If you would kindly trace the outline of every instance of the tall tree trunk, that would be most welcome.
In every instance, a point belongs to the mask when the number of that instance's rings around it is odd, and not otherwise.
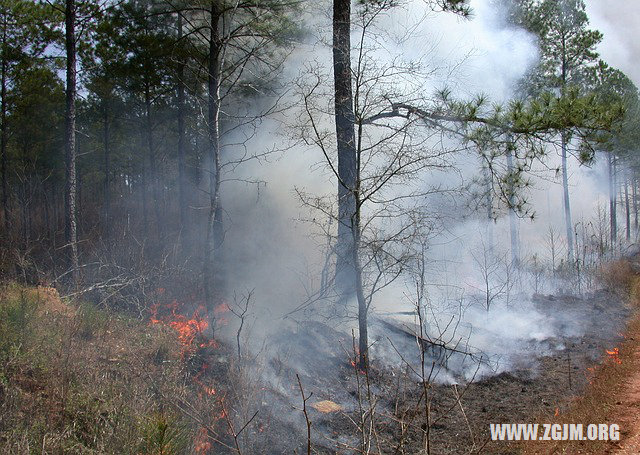
[[[7,235],[11,227],[8,197],[7,170],[8,157],[7,152],[8,135],[7,120],[7,77],[8,65],[6,51],[7,29],[7,21],[6,14],[3,14],[2,52],[2,60],[0,69],[1,73],[0,78],[0,94],[1,98],[0,103],[0,119],[1,123],[0,128],[1,176],[2,182],[2,203],[4,222],[4,227]]]
[[[47,182],[40,182],[40,187],[41,203],[43,207],[42,210],[44,214],[44,236],[49,243],[51,240],[51,204],[47,192]]]
[[[210,311],[214,307],[214,285],[217,279],[214,275],[214,270],[220,270],[220,264],[214,264],[220,247],[216,226],[217,222],[216,215],[219,211],[220,199],[220,140],[219,121],[220,117],[221,55],[222,46],[219,28],[221,16],[217,2],[212,0],[210,8],[210,26],[208,76],[208,132],[209,144],[208,157],[210,162],[209,183],[209,209],[207,221],[206,243],[204,249],[203,281],[206,303]],[[212,321],[211,326],[215,328],[214,312],[209,312]]]
[[[485,183],[485,201],[487,212],[487,239],[488,247],[489,251],[493,253],[494,247],[493,220],[493,210],[492,189],[491,184],[492,184],[490,171],[487,166],[483,166],[483,175]]]
[[[614,159],[611,153],[608,153],[609,199],[610,225],[610,239],[612,251],[615,251],[617,240],[617,223],[616,202],[615,179],[615,172]]]
[[[568,261],[571,267],[575,267],[574,242],[573,226],[571,212],[568,179],[567,156],[567,145],[566,132],[561,132],[561,148],[562,170],[563,200],[564,214],[566,231],[567,247]]]
[[[513,159],[513,151],[510,143],[507,147],[506,157],[507,163],[507,171],[509,175],[510,182],[508,190],[509,192],[508,198],[509,206],[509,211],[510,231],[512,266],[518,267],[520,263],[520,247],[518,235],[518,231],[517,218],[515,210],[515,188],[512,179],[514,170]]]
[[[338,160],[338,238],[336,248],[337,255],[335,285],[338,292],[345,301],[356,293],[356,267],[353,259],[355,246],[354,236],[356,204],[354,192],[356,184],[357,165],[355,139],[355,120],[353,102],[350,49],[350,24],[351,4],[350,0],[334,0],[333,7],[333,59],[335,102],[335,114]]]
[[[567,152],[567,132],[561,131],[561,159],[562,175],[563,197],[563,203],[567,244],[567,257],[570,267],[575,267],[576,265],[574,258],[574,236],[571,212],[568,179]],[[568,76],[568,69],[569,65],[567,60],[566,43],[566,37],[563,33],[561,37],[562,56],[560,85],[560,89],[563,97],[565,94]]]
[[[184,61],[180,61],[178,68],[178,84],[177,91],[178,113],[178,142],[177,146],[178,172],[178,186],[179,198],[178,198],[180,218],[180,229],[183,251],[186,244],[185,237],[189,237],[186,229],[188,225],[187,218],[186,184],[185,167],[185,96],[184,73],[185,65]],[[183,20],[182,15],[179,11],[177,20],[178,32],[178,40],[180,41],[183,36]]]
[[[631,220],[630,205],[629,194],[628,185],[629,187],[628,171],[625,171],[624,194],[625,203],[626,221],[626,240],[630,242],[631,236]]]
[[[338,231],[335,287],[344,303],[355,294],[358,303],[359,349],[359,366],[365,369],[368,365],[368,306],[364,295],[362,270],[359,259],[360,229],[360,207],[358,199],[359,189],[359,149],[356,145],[354,104],[351,68],[351,46],[350,42],[351,22],[351,0],[333,0],[333,58],[336,132],[338,159]],[[363,135],[359,125],[359,138]]]
[[[638,212],[637,187],[638,183],[637,177],[635,171],[631,171],[633,172],[632,185],[632,196],[634,216],[634,229],[636,237],[638,232],[638,223],[639,219]]]
[[[55,250],[57,249],[58,241],[58,233],[60,217],[59,208],[59,204],[57,186],[53,180],[51,182],[51,196],[53,208],[53,240],[52,244]]]
[[[147,238],[149,233],[149,224],[148,191],[148,171],[146,161],[143,156],[140,161],[141,163],[141,195],[142,205],[143,227],[144,237]],[[143,137],[140,138],[142,144],[147,140]],[[141,127],[141,131],[145,130]]]
[[[353,232],[354,238],[354,248],[351,250],[353,255],[352,260],[354,265],[355,275],[356,296],[358,304],[358,332],[359,336],[358,349],[358,366],[363,369],[368,368],[368,306],[364,292],[362,274],[362,269],[358,252],[360,243],[360,206],[359,201],[356,201],[356,213],[354,217],[354,228]]]
[[[104,159],[104,206],[103,210],[104,214],[104,233],[108,236],[110,232],[111,214],[111,198],[110,177],[111,173],[110,152],[110,136],[109,109],[105,104],[103,114],[103,137]]]
[[[28,200],[27,179],[25,178],[21,183],[20,199],[21,213],[21,227],[23,247],[26,248],[28,247],[28,211],[27,213]]]
[[[161,215],[160,204],[158,171],[157,167],[154,142],[153,137],[153,126],[150,88],[149,88],[148,84],[145,88],[145,129],[148,154],[150,179],[152,190],[153,208],[155,213],[156,223],[156,231],[159,238],[162,237],[164,223]]]
[[[75,287],[78,283],[77,221],[76,216],[76,144],[75,125],[76,113],[75,109],[76,89],[76,39],[75,32],[76,10],[75,0],[66,0],[65,21],[65,42],[67,63],[66,68],[66,111],[65,124],[66,130],[65,153],[66,174],[65,197],[65,238],[70,266],[72,270],[72,279]]]
[[[83,209],[83,202],[84,192],[82,175],[77,172],[76,181],[76,213],[82,213]],[[78,237],[82,237],[83,233],[83,228],[82,219],[78,219],[76,215],[76,228]],[[76,141],[76,155],[81,156],[80,150],[81,150],[79,141]]]

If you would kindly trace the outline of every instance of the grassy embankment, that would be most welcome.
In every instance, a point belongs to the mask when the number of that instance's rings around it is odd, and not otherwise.
[[[148,324],[84,304],[62,301],[55,290],[50,288],[27,288],[13,284],[0,288],[0,454],[53,453],[58,454],[93,453],[150,453],[159,454],[188,453],[192,450],[198,433],[175,408],[175,403],[189,398],[192,394],[176,337],[169,327]]]

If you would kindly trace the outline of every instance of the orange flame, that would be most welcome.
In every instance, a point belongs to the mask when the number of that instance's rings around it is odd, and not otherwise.
[[[613,362],[617,364],[621,364],[623,362],[622,361],[619,357],[619,348],[615,347],[611,350],[606,350],[605,352],[609,355]]]
[[[200,370],[193,378],[194,382],[198,384],[201,388],[205,395],[212,396],[216,394],[216,389],[205,384],[201,378],[206,371],[210,368],[208,363],[204,362]]]
[[[360,353],[358,347],[355,347],[354,357],[349,360],[350,365],[359,373],[363,374],[367,374],[366,373],[365,369],[360,367],[359,362]]]
[[[175,300],[169,304],[155,304],[150,307],[150,323],[169,327],[176,332],[178,341],[182,347],[181,352],[183,360],[189,355],[194,354],[200,348],[218,348],[219,346],[215,339],[203,335],[209,326],[209,320],[207,310],[202,304],[193,313],[184,311],[183,305]],[[201,399],[209,397],[216,401],[220,400],[217,389],[209,384],[206,374],[210,365],[204,360],[199,371],[191,378],[200,390],[199,394]],[[199,455],[208,455],[213,448],[207,427],[202,426],[196,434],[193,442],[194,452]],[[219,315],[223,315],[230,310],[227,304],[221,304],[214,308],[213,312],[217,322],[221,322]],[[223,409],[221,416],[212,416],[215,421],[224,418],[226,414]],[[158,296],[162,296],[166,291],[159,287],[156,291]],[[209,356],[203,355],[201,359],[205,359]]]
[[[150,320],[151,324],[161,324],[172,328],[178,333],[178,340],[183,347],[183,356],[187,353],[192,351],[194,340],[202,335],[209,325],[206,319],[207,312],[205,307],[201,305],[193,313],[191,317],[187,317],[179,312],[180,304],[174,300],[171,304],[165,305],[164,308],[157,304],[151,306],[151,313]],[[212,340],[200,343],[200,347],[210,346],[217,347],[216,341]],[[160,315],[161,309],[164,314],[168,312],[171,314]]]
[[[202,333],[208,328],[209,324],[206,318],[207,312],[205,307],[201,305],[194,312],[190,318],[179,312],[181,305],[175,300],[171,303],[163,306],[156,304],[151,306],[151,315],[150,320],[151,324],[161,324],[172,328],[177,334],[177,338],[182,347],[181,354],[183,359],[196,351],[198,347],[203,348],[209,347],[216,348],[219,346],[216,340],[206,338]],[[205,395],[211,396],[216,394],[216,389],[204,383],[202,377],[210,365],[205,362],[198,373],[193,378],[194,382],[199,385]],[[162,294],[161,289],[160,287],[157,292]],[[195,342],[197,338],[199,341],[196,346]],[[159,315],[162,311],[163,315]]]

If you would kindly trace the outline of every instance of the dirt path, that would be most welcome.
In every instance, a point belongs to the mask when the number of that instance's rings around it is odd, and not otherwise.
[[[640,454],[640,368],[635,368],[634,372],[625,383],[619,400],[612,411],[612,415],[619,416],[616,421],[618,422],[621,428],[621,441],[619,445],[619,449],[612,453],[620,455],[635,455]],[[640,350],[636,350],[633,356],[633,363],[640,366]]]

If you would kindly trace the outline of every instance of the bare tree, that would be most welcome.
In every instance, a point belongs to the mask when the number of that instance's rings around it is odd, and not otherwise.
[[[472,286],[480,292],[480,297],[477,298],[479,304],[488,312],[494,304],[501,299],[507,297],[511,287],[513,286],[513,281],[510,276],[513,273],[509,270],[512,264],[509,264],[509,260],[503,255],[496,254],[494,250],[488,247],[482,239],[480,246],[476,251],[471,252],[472,257],[479,273],[481,286]]]
[[[354,296],[357,302],[359,335],[359,365],[367,366],[368,334],[367,318],[374,294],[397,278],[409,254],[403,243],[417,234],[425,209],[418,201],[434,191],[419,184],[419,175],[430,170],[447,168],[447,155],[452,151],[430,146],[429,140],[436,142],[433,131],[421,130],[423,123],[419,116],[401,115],[378,115],[387,109],[392,98],[408,104],[420,96],[421,85],[417,82],[404,91],[397,89],[395,82],[398,75],[418,78],[421,71],[415,63],[399,61],[381,62],[374,58],[376,34],[384,34],[383,30],[374,30],[377,19],[395,5],[389,1],[362,4],[353,15],[349,1],[337,0],[333,2],[333,90],[330,96],[334,106],[322,105],[325,80],[321,70],[314,68],[299,85],[306,121],[300,128],[303,140],[320,148],[326,163],[338,182],[337,214],[315,198],[302,195],[305,202],[337,220],[335,282],[337,291],[343,304]],[[431,2],[431,5],[463,11],[464,2]],[[331,114],[335,123],[335,138],[322,127]],[[354,29],[358,31],[357,45],[352,46],[349,37]]]

